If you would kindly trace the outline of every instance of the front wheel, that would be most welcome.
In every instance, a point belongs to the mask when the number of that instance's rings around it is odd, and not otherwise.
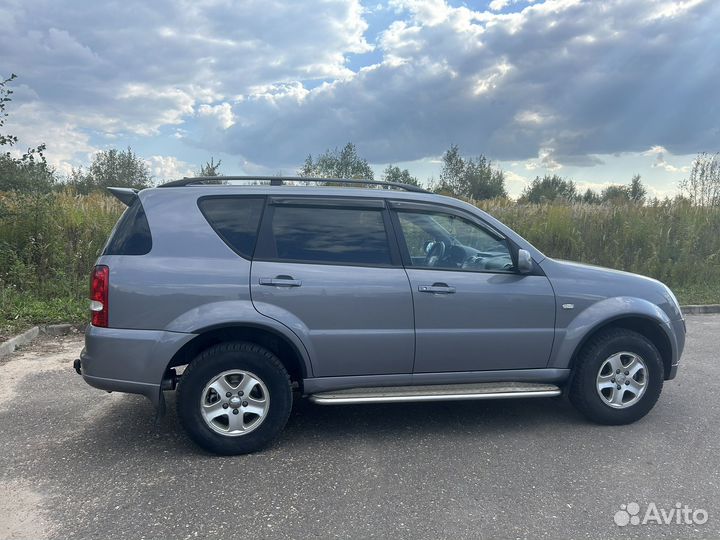
[[[278,435],[288,419],[292,404],[292,393],[288,373],[277,357],[269,351],[252,343],[238,342],[216,345],[206,350],[190,363],[183,375],[178,388],[177,409],[180,422],[192,440],[206,450],[220,454],[229,455],[250,453],[264,447]]]
[[[642,335],[626,329],[611,329],[595,337],[585,346],[576,360],[577,366],[569,391],[570,400],[581,413],[594,422],[611,425],[618,425],[631,423],[645,416],[655,404],[662,390],[664,375],[663,363],[659,353],[654,345]]]

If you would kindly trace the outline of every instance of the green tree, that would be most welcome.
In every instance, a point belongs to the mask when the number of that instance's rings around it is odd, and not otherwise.
[[[408,169],[401,169],[397,166],[390,164],[383,170],[382,179],[383,181],[400,183],[412,185],[420,187],[420,183],[417,178],[411,175]]]
[[[110,187],[128,187],[142,189],[152,186],[152,178],[147,164],[128,147],[127,150],[110,149],[99,152],[94,155],[90,166],[85,174],[80,170],[73,173],[68,183],[73,186],[81,193],[88,193],[94,190]]]
[[[455,196],[478,200],[488,199],[507,196],[504,173],[500,170],[493,168],[492,162],[482,155],[475,159],[471,158],[463,158],[457,145],[452,145],[443,156],[443,164],[440,175],[439,182],[435,187],[436,192],[446,193]]]
[[[217,163],[214,162],[214,157],[211,157],[210,161],[201,166],[200,170],[197,172],[197,176],[202,177],[210,177],[221,176],[219,169],[223,161],[219,159]]]
[[[4,126],[8,114],[5,110],[6,108],[6,104],[13,100],[10,96],[14,93],[8,86],[17,76],[13,73],[7,79],[0,79],[0,129]],[[11,147],[17,142],[17,137],[9,134],[4,134],[0,132],[0,147],[6,146]]]
[[[630,193],[628,186],[620,185],[611,185],[604,189],[603,189],[600,196],[603,203],[607,203],[616,205],[621,204],[626,204],[631,202]]]
[[[720,153],[711,154],[705,153],[700,153],[693,162],[688,178],[683,179],[679,185],[681,195],[685,197],[695,206],[720,206]]]
[[[578,198],[576,187],[572,180],[567,180],[555,174],[551,176],[545,175],[543,178],[537,177],[525,188],[518,202],[525,203],[538,203],[558,201],[571,202]]]
[[[580,200],[584,203],[589,204],[600,204],[602,201],[601,197],[596,192],[589,188],[588,188],[582,196]]]
[[[647,193],[647,190],[641,181],[641,178],[639,174],[635,174],[632,178],[628,190],[628,194],[630,199],[635,203],[639,204],[643,204],[645,201]]]
[[[641,180],[641,176],[637,174],[632,177],[630,184],[624,185],[610,185],[601,192],[600,197],[602,202],[615,205],[624,204],[644,204],[646,199],[647,190]]]
[[[341,150],[335,149],[326,151],[315,159],[310,154],[306,159],[302,168],[298,171],[298,175],[304,177],[351,179],[366,179],[370,180],[374,179],[374,174],[366,159],[360,157],[354,144],[348,142]]]
[[[14,157],[10,150],[19,140],[15,135],[0,132],[0,148],[4,147],[8,149],[0,153],[0,191],[14,191],[39,193],[49,191],[56,182],[55,171],[49,166],[44,155],[45,145],[42,144],[34,148],[30,148],[19,157]],[[0,80],[0,131],[5,124],[7,116],[6,107],[12,100],[13,91],[9,88],[9,84],[17,77],[14,73],[8,78]]]

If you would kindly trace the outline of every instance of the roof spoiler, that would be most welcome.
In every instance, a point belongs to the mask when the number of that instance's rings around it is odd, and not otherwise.
[[[133,188],[113,187],[107,187],[108,191],[114,195],[118,199],[126,205],[129,206],[134,202],[137,197],[138,190]]]

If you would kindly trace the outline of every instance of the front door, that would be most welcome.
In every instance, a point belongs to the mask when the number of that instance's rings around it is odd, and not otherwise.
[[[401,264],[395,238],[387,234],[391,223],[382,199],[276,197],[269,200],[264,214],[251,271],[251,292],[253,303],[258,311],[283,323],[297,333],[307,344],[315,377],[393,374],[408,374],[412,372],[414,353],[414,338],[412,297],[407,276]]]
[[[555,301],[553,289],[545,275],[520,274],[515,271],[511,245],[507,239],[477,219],[442,207],[422,204],[415,207],[406,204],[394,211],[394,222],[401,232],[401,244],[414,301],[416,340],[415,373],[543,368],[547,365],[554,337]]]

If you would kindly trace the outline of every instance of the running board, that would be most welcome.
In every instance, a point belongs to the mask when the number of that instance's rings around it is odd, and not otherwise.
[[[561,390],[558,386],[550,384],[520,383],[485,383],[386,387],[360,388],[323,392],[310,395],[308,399],[317,404],[349,404],[372,403],[444,401],[465,400],[540,397],[551,397],[561,395]]]

